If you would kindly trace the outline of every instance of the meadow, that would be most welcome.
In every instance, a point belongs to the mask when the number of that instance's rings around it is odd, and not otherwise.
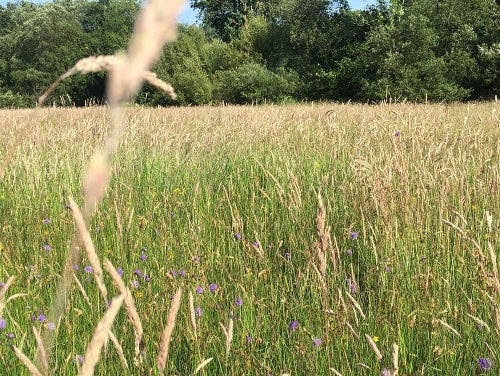
[[[107,258],[119,271],[134,300],[144,331],[140,358],[137,362],[134,327],[121,307],[111,329],[121,347],[107,342],[94,373],[98,375],[157,375],[156,358],[175,292],[180,291],[180,306],[171,337],[165,375],[453,375],[498,374],[500,367],[500,284],[497,265],[500,251],[500,118],[498,102],[461,104],[308,104],[242,107],[126,108],[127,126],[114,159],[109,187],[87,229],[102,263]],[[49,322],[49,312],[75,230],[69,195],[82,204],[82,175],[92,154],[102,146],[109,134],[109,115],[105,108],[0,110],[0,155],[2,159],[18,133],[27,125],[28,133],[0,181],[0,343],[0,375],[30,375],[11,347],[15,346],[34,362],[41,350],[33,331],[54,334],[54,343],[47,374],[77,375],[97,323],[109,308],[96,283],[95,271],[86,256],[74,266],[68,305],[59,321]],[[106,270],[103,277],[110,297],[120,294]]]

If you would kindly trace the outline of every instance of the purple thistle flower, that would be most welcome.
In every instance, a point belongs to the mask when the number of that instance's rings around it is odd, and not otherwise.
[[[253,245],[255,248],[259,248],[260,246],[259,242],[255,241],[254,243],[253,241]]]
[[[140,257],[141,262],[142,261],[145,261],[147,259],[147,255],[144,253],[142,253]]]
[[[145,275],[144,274],[143,278],[145,282],[150,282],[151,280],[151,278],[149,276]]]
[[[43,247],[45,251],[49,251],[51,250],[51,246],[49,244],[45,244]]]
[[[86,266],[84,269],[85,272],[89,274],[92,274],[93,272],[93,267],[89,265],[90,266]]]
[[[46,320],[46,316],[44,314],[40,314],[37,319],[39,322],[45,322]]]
[[[242,306],[243,304],[243,300],[240,298],[236,298],[235,300],[235,304],[238,306]]]
[[[2,330],[6,328],[6,320],[4,318],[0,318],[0,330]]]
[[[401,135],[401,131],[399,130],[395,132],[395,137],[400,137]]]
[[[318,338],[313,338],[312,343],[313,341],[313,345],[316,347],[319,347],[322,343],[323,342],[322,339]]]
[[[139,283],[137,280],[133,280],[131,283],[132,287],[137,288],[138,288],[140,284]]]
[[[354,232],[350,232],[349,237],[352,240],[358,239],[357,238],[359,235],[359,233],[357,232],[352,231]]]
[[[7,336],[8,339],[12,339],[16,337],[15,336],[13,333],[8,333]]]
[[[186,275],[186,271],[184,270],[180,270],[178,273],[180,276],[185,277]]]
[[[203,311],[201,307],[196,307],[195,310],[195,314],[197,317],[201,317],[203,313]]]
[[[78,264],[74,264],[73,267],[74,270],[77,271],[80,269],[79,265]]]
[[[118,268],[117,270],[117,274],[121,277],[122,276],[124,272],[122,268]]]
[[[352,249],[349,249],[346,251],[347,255],[351,256],[353,253]]]
[[[210,292],[214,292],[218,289],[218,285],[214,283],[213,283],[209,285],[209,288]]]
[[[240,241],[242,239],[242,235],[239,233],[234,233],[234,236],[235,240]]]
[[[143,275],[141,271],[137,269],[135,271],[134,269],[134,274],[139,277],[142,277]]]
[[[295,331],[299,326],[299,322],[295,320],[291,321],[288,327],[290,331]]]
[[[201,286],[197,286],[195,291],[197,295],[198,294],[202,294],[204,290]]]
[[[5,284],[4,282],[0,282],[0,288],[2,288],[6,285]]]
[[[246,336],[246,341],[247,343],[251,343],[253,342],[253,338],[249,335]]]
[[[392,376],[390,371],[386,369],[383,369],[380,374],[380,376]]]
[[[47,225],[51,223],[51,220],[48,218],[47,218],[43,220],[43,222],[46,226]]]
[[[489,371],[492,367],[493,364],[492,363],[491,359],[490,359],[486,357],[480,357],[478,360],[479,367],[484,371]]]

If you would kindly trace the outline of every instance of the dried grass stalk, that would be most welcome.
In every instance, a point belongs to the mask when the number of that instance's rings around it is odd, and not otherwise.
[[[44,373],[47,373],[49,366],[49,364],[46,351],[42,341],[42,339],[38,331],[34,326],[32,329],[37,344],[38,356],[37,358],[39,362],[39,366],[43,369]]]
[[[485,328],[487,332],[490,332],[491,329],[490,328],[484,321],[479,318],[467,313],[467,317],[468,316],[473,319],[476,323],[477,324],[481,326],[481,328]]]
[[[498,297],[500,300],[500,282],[498,269],[497,260],[497,256],[493,247],[493,246],[489,240],[488,242],[488,246],[490,257],[492,264],[493,278],[493,282],[495,286],[497,291]]]
[[[359,312],[363,318],[364,319],[366,319],[366,317],[361,307],[351,294],[350,295],[347,291],[346,293],[348,297]]]
[[[96,251],[90,235],[87,229],[84,218],[82,214],[77,205],[71,197],[68,197],[69,203],[76,223],[77,231],[82,242],[86,250],[87,257],[89,262],[93,268],[93,274],[101,294],[106,304],[108,303],[107,294],[107,290],[103,280],[103,273],[100,261]]]
[[[365,334],[365,338],[366,338],[370,346],[374,352],[379,362],[380,361],[381,361],[383,357],[383,356],[378,348],[376,344],[371,337],[367,334]]]
[[[107,95],[112,106],[126,100],[130,95],[134,95],[139,88],[143,80],[142,73],[148,70],[158,59],[160,55],[164,44],[175,39],[177,26],[176,22],[176,18],[184,4],[184,0],[173,0],[169,1],[159,0],[151,0],[146,7],[141,12],[137,18],[134,27],[134,31],[130,42],[125,60],[121,63],[114,66],[110,73],[107,89],[108,89]]]
[[[87,221],[93,214],[98,204],[104,196],[106,188],[108,185],[110,177],[110,162],[109,164],[110,157],[108,153],[102,152],[98,152],[92,157],[83,180],[83,189],[85,200],[83,211],[83,218]]]
[[[214,359],[212,358],[208,358],[199,364],[196,368],[194,372],[196,374],[201,370]]]
[[[197,332],[196,315],[194,305],[194,298],[192,293],[190,290],[189,295],[189,300],[190,316],[191,322],[193,329],[195,339],[197,339]]]
[[[78,287],[82,294],[85,300],[90,307],[92,307],[92,305],[89,298],[84,289],[84,288],[79,280],[75,274],[73,272],[73,278]]]
[[[138,314],[135,304],[134,300],[130,291],[125,285],[122,279],[118,274],[116,270],[112,264],[108,259],[104,259],[104,267],[109,273],[115,285],[121,293],[125,296],[124,303],[127,314],[129,320],[132,324],[134,329],[135,339],[135,354],[136,358],[135,361],[136,365],[142,361],[142,358],[140,357],[141,351],[141,347],[143,347],[143,330],[142,323]]]
[[[399,372],[398,360],[399,356],[399,348],[397,344],[395,343],[393,343],[393,352],[392,357],[393,369],[392,376],[397,376]]]
[[[128,363],[124,355],[123,349],[118,340],[111,330],[108,333],[109,337],[113,344],[117,352],[120,359],[120,360],[126,369],[128,370]]]
[[[112,300],[111,304],[102,318],[95,328],[94,335],[87,348],[84,359],[84,362],[78,376],[90,376],[94,374],[95,365],[96,365],[100,357],[101,350],[108,337],[108,334],[116,316],[120,309],[124,299],[124,295],[122,294]]]
[[[233,332],[234,324],[232,316],[233,316],[233,313],[231,312],[227,329],[222,323],[219,323],[223,331],[226,338],[226,356],[228,356],[230,351],[231,344],[233,339]]]
[[[14,279],[14,276],[10,276],[12,277],[9,277],[2,289],[0,291],[0,317],[2,317],[2,313],[5,306],[5,296]]]
[[[15,354],[28,369],[31,372],[33,376],[43,376],[43,375],[31,361],[20,349],[15,346],[11,346]]]
[[[333,368],[330,368],[331,371],[337,376],[343,376],[340,372]]]
[[[164,371],[166,366],[166,361],[168,357],[169,347],[170,342],[172,333],[175,326],[175,320],[180,306],[182,290],[180,287],[175,294],[168,314],[166,326],[163,332],[159,350],[158,359],[157,357],[158,369],[162,375]]]

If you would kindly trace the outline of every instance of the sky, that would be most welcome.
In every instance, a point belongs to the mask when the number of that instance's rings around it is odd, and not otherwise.
[[[197,13],[193,9],[186,5],[181,13],[179,18],[179,22],[184,23],[190,24],[196,22],[196,17]],[[352,9],[361,9],[371,4],[375,3],[375,0],[349,0]],[[7,2],[16,2],[16,0],[0,0],[0,5],[5,6]],[[34,2],[46,2],[43,0],[34,0]]]

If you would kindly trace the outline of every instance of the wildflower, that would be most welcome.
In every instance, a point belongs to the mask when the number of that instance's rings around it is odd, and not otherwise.
[[[236,298],[235,300],[235,304],[238,306],[242,306],[243,302],[241,298]]]
[[[45,251],[49,251],[51,250],[51,246],[49,244],[45,244],[43,247]]]
[[[291,258],[291,252],[285,252],[284,254],[284,258],[287,260],[290,260]]]
[[[372,339],[374,343],[375,341],[375,343],[379,341],[379,337],[378,336],[374,336]]]
[[[349,237],[352,240],[358,239],[357,238],[359,235],[359,233],[357,232],[352,231],[354,232],[350,232]]]
[[[492,367],[492,363],[491,359],[484,357],[480,357],[478,360],[479,367],[484,371],[489,371]]]
[[[358,289],[355,283],[350,280],[352,279],[348,278],[346,281],[346,282],[348,285],[350,289],[351,293],[356,293]]]
[[[124,272],[122,268],[118,268],[117,270],[117,274],[120,276],[122,276]]]
[[[400,137],[401,135],[401,131],[399,130],[395,132],[395,137]]]
[[[349,249],[346,251],[347,255],[351,256],[353,253],[352,249]]]
[[[180,270],[178,273],[180,276],[185,277],[186,275],[186,271],[184,270]]]
[[[142,253],[140,257],[141,262],[142,261],[145,261],[147,259],[147,255],[144,253]]]
[[[51,220],[48,218],[47,218],[43,220],[43,222],[46,226],[47,225],[51,223]]]
[[[209,285],[209,289],[211,292],[215,292],[218,288],[218,285],[214,283],[213,283]]]
[[[234,236],[235,240],[240,241],[242,239],[242,235],[239,233],[234,233]]]
[[[389,266],[385,266],[384,270],[385,272],[389,272],[391,270]]]
[[[131,283],[132,287],[137,288],[138,288],[140,284],[139,283],[137,280],[133,280]]]
[[[203,312],[202,308],[200,307],[196,307],[195,310],[195,315],[198,317],[202,316]]]
[[[0,282],[0,288],[2,288],[6,285],[5,284],[4,282]]]
[[[151,279],[148,275],[144,275],[143,278],[145,282],[150,282],[151,280]]]
[[[274,247],[270,244],[269,244],[265,247],[269,250],[270,250]]]
[[[0,330],[1,330],[5,329],[6,325],[6,320],[4,318],[0,318]]]
[[[86,266],[84,269],[85,272],[89,274],[92,274],[93,272],[93,267],[91,266]]]
[[[391,372],[389,370],[385,369],[383,369],[380,374],[380,376],[392,376]]]
[[[291,321],[288,327],[290,331],[292,331],[296,330],[299,326],[299,322],[295,320],[294,320],[292,321]]]
[[[312,343],[313,341],[313,345],[316,347],[319,347],[322,343],[323,342],[322,339],[318,338],[313,338]]]
[[[135,271],[134,269],[134,274],[138,276],[138,277],[142,277],[143,275],[141,271],[137,269]]]
[[[40,314],[37,319],[38,321],[43,323],[44,322],[46,321],[46,316],[44,314]]]
[[[79,266],[78,264],[74,264],[73,267],[74,270],[77,271],[78,271],[80,267]]]
[[[76,355],[75,360],[74,358],[73,362],[77,362],[81,365],[83,365],[84,361],[84,357],[81,355]]]
[[[15,336],[13,333],[8,333],[7,336],[8,339],[12,339],[16,337]]]
[[[196,256],[195,255],[192,259],[192,262],[195,263],[199,263],[200,261],[200,257]]]
[[[249,335],[246,336],[246,341],[247,343],[251,343],[253,342],[253,338]]]
[[[197,286],[195,292],[198,294],[202,294],[204,290],[201,286]]]
[[[259,242],[255,241],[254,243],[253,241],[253,245],[255,248],[259,248],[260,246]]]
[[[173,270],[170,270],[170,272],[171,276],[175,278],[177,276],[177,272]]]
[[[52,322],[48,322],[46,325],[47,329],[50,330],[54,330],[55,328],[55,324]]]

